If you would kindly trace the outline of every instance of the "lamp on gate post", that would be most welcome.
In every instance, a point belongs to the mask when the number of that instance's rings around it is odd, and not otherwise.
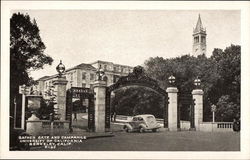
[[[96,73],[96,80],[104,80],[105,71],[104,73],[104,71],[100,66],[98,70]]]
[[[63,74],[65,70],[65,66],[62,64],[62,60],[60,60],[60,62],[56,68],[57,71],[59,75],[59,78],[62,77],[62,72]]]
[[[176,80],[174,76],[172,75],[168,78],[170,86],[174,86],[175,84],[175,80]]]
[[[200,89],[201,85],[201,81],[198,76],[194,81],[194,86],[195,84],[196,89]]]

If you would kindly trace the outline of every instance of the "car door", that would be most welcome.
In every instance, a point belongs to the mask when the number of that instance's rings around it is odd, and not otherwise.
[[[138,117],[138,126],[139,128],[140,124],[145,124],[146,125],[145,121],[142,117]]]
[[[133,129],[138,129],[138,117],[133,117],[132,121],[130,122],[130,126],[131,125]]]

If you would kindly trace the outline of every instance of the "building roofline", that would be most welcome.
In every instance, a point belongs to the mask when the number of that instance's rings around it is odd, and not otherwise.
[[[76,69],[80,69],[85,68],[80,65],[88,65],[92,67],[93,68],[86,68],[86,70],[91,70],[95,71],[97,69],[91,65],[93,64],[86,63],[83,63],[79,64],[66,70],[65,72],[70,71]]]
[[[100,63],[107,63],[120,66],[126,67],[135,68],[133,66],[125,65],[123,65],[111,62],[100,60],[96,60],[98,61],[95,61],[91,63],[88,64],[94,64],[99,62]]]

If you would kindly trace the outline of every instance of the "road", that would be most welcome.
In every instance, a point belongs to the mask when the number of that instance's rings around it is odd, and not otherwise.
[[[54,150],[83,151],[240,151],[240,133],[230,132],[219,133],[213,132],[215,133],[209,132],[187,131],[176,132],[160,131],[161,132],[153,133],[150,132],[146,133],[136,133],[116,132],[114,137],[99,138],[93,139],[87,139],[81,143],[77,143],[70,146],[59,146]]]
[[[68,146],[58,146],[54,149],[51,150],[79,151],[240,151],[240,133],[232,132],[210,132],[188,131],[182,131],[176,132],[164,131],[162,130],[155,133],[151,132],[143,133],[137,133],[135,132],[131,133],[127,133],[122,130],[123,125],[116,123],[111,123],[111,130],[115,136],[113,137],[107,137],[91,139],[84,140],[82,143],[76,143],[72,145]],[[86,131],[77,133],[76,128],[83,130],[87,128],[87,119],[80,119],[77,121],[73,121],[74,132],[82,136],[86,135]],[[40,147],[36,149],[34,147],[32,150],[50,150],[52,149],[45,149]]]

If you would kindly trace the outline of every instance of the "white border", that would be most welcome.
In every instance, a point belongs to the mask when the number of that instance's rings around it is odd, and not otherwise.
[[[210,1],[196,2],[192,1],[186,2],[185,1],[179,2],[168,2],[160,1],[156,2],[148,1],[122,1],[118,2],[112,1],[86,1],[82,2],[76,1],[71,2],[67,1],[3,1],[1,4],[1,136],[0,158],[33,158],[59,158],[63,159],[68,158],[68,159],[79,158],[96,159],[100,158],[105,159],[129,159],[176,159],[250,159],[250,123],[249,119],[250,115],[249,86],[250,71],[249,73],[250,51],[249,47],[250,45],[250,2],[240,2],[234,1],[226,2]],[[39,152],[35,151],[29,152],[24,152],[8,151],[9,147],[8,146],[9,116],[9,72],[9,20],[11,16],[10,13],[11,10],[21,10],[21,9],[25,10],[30,9],[108,9],[129,10],[133,9],[144,10],[218,10],[241,10],[241,45],[242,47],[241,72],[242,77],[241,82],[241,111],[242,115],[241,148],[241,152],[101,152],[69,151],[65,152],[61,151],[53,152],[54,151],[44,152]]]

